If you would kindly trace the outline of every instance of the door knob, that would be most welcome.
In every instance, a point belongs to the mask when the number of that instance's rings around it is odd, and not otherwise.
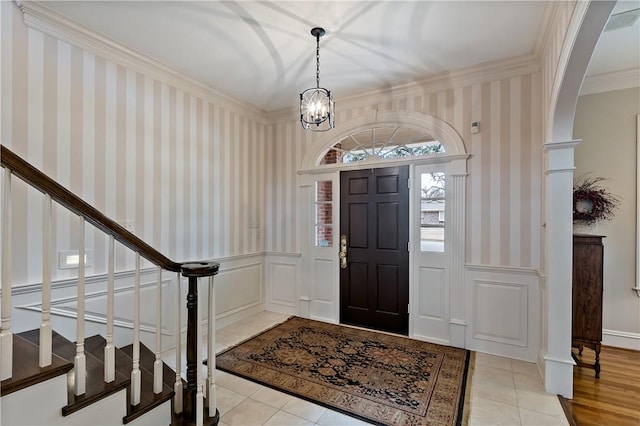
[[[340,253],[339,251],[340,265],[341,269],[346,269],[347,265],[347,240],[346,235],[342,234],[340,240]]]

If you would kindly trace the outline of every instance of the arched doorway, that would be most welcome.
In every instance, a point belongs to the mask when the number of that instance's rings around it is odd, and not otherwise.
[[[545,192],[544,269],[546,280],[542,296],[544,317],[542,321],[543,341],[541,367],[544,373],[545,388],[547,392],[560,394],[567,398],[573,397],[573,361],[571,357],[571,344],[572,212],[573,162],[575,146],[580,142],[572,137],[576,103],[592,52],[615,4],[615,0],[604,2],[580,2],[576,3],[562,43],[554,79],[549,82],[551,86],[545,134],[544,154],[546,167],[544,180]]]
[[[467,154],[461,137],[449,124],[433,116],[417,113],[382,112],[341,124],[339,131],[322,135],[307,152],[302,162],[303,168],[300,172],[301,221],[299,233],[306,236],[302,256],[302,266],[309,273],[300,284],[299,293],[303,302],[308,298],[308,305],[301,304],[301,315],[330,322],[340,322],[340,262],[339,253],[340,199],[333,194],[340,194],[340,172],[394,166],[408,166],[411,185],[409,200],[409,213],[410,242],[407,248],[409,255],[409,312],[423,312],[431,308],[420,305],[421,301],[437,299],[442,302],[441,309],[431,315],[409,315],[409,336],[464,347],[464,281],[466,169]],[[458,242],[448,246],[437,267],[423,268],[429,259],[429,255],[421,256],[421,187],[419,183],[422,173],[440,172],[446,180],[446,210],[442,215],[445,239]],[[432,152],[414,149],[430,145],[440,144],[442,148]],[[440,281],[430,286],[418,286],[419,282],[433,282],[434,278]],[[335,161],[340,152],[350,161]],[[396,139],[400,135],[411,135],[405,140]],[[361,161],[352,161],[355,157],[366,157]],[[431,273],[432,277],[423,277],[423,273]],[[423,292],[434,292],[427,297]],[[372,145],[364,144],[367,139]]]

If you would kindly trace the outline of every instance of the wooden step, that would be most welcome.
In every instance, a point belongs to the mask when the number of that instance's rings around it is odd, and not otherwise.
[[[153,363],[156,356],[141,342],[140,347],[141,394],[141,400],[139,405],[132,406],[123,420],[124,424],[131,422],[145,413],[167,401],[172,400],[175,394],[172,387],[165,382],[162,389],[161,393],[157,394],[153,393]],[[129,360],[127,366],[129,372],[131,371],[133,363],[133,345],[129,345],[122,348],[121,351],[126,354]],[[163,376],[173,375],[175,380],[175,372],[165,365],[163,368]]]
[[[145,346],[141,344],[140,353],[140,360],[141,368],[151,372],[153,371],[153,365],[155,361],[155,353]],[[163,382],[172,389],[175,382],[175,371],[163,362]],[[208,405],[205,397],[204,405],[203,426],[214,426],[218,424],[219,420],[219,414],[209,417]],[[175,414],[175,411],[172,405],[172,419],[171,426],[193,426],[193,423],[188,422],[182,418],[182,414]],[[129,345],[121,349],[130,356],[132,356],[132,345]],[[186,381],[182,379],[184,389],[186,386]]]
[[[140,348],[140,362],[141,368],[145,368],[149,372],[153,373],[155,358],[155,353],[141,343]],[[163,383],[172,389],[176,380],[176,374],[174,370],[165,363],[163,361]],[[122,349],[128,356],[132,358],[132,344],[122,348]],[[186,386],[186,382],[183,378],[183,386]]]
[[[13,366],[12,377],[1,382],[0,387],[0,396],[4,396],[28,387],[67,373],[73,368],[73,364],[54,354],[52,356],[52,362],[50,366],[39,368],[39,349],[38,345],[31,342],[16,334],[13,334]]]
[[[116,371],[115,380],[110,383],[104,383],[104,363],[90,352],[85,351],[86,363],[86,390],[85,394],[78,396],[75,395],[72,383],[68,384],[67,392],[68,398],[68,404],[62,408],[62,415],[66,416],[109,396],[128,387],[130,383],[129,377]],[[72,363],[76,353],[76,345],[61,335],[54,331],[52,338],[52,348],[54,354]],[[39,329],[18,334],[20,336],[37,345],[39,342]]]

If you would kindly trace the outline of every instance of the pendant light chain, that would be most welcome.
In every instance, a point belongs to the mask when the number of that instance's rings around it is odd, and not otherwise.
[[[316,87],[319,88],[319,79],[320,69],[319,64],[320,60],[319,47],[319,41],[320,35],[316,36],[317,41],[316,56],[317,67],[316,70]]]

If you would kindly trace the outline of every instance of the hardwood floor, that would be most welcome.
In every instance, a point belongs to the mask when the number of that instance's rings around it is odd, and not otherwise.
[[[640,351],[635,351],[603,346],[600,356],[601,368],[600,379],[595,379],[595,372],[592,368],[574,367],[574,397],[571,401],[561,398],[565,411],[569,412],[577,425],[612,425],[621,426],[632,425],[636,426],[640,425]],[[595,356],[593,351],[585,348],[580,358],[586,362],[593,363]]]

